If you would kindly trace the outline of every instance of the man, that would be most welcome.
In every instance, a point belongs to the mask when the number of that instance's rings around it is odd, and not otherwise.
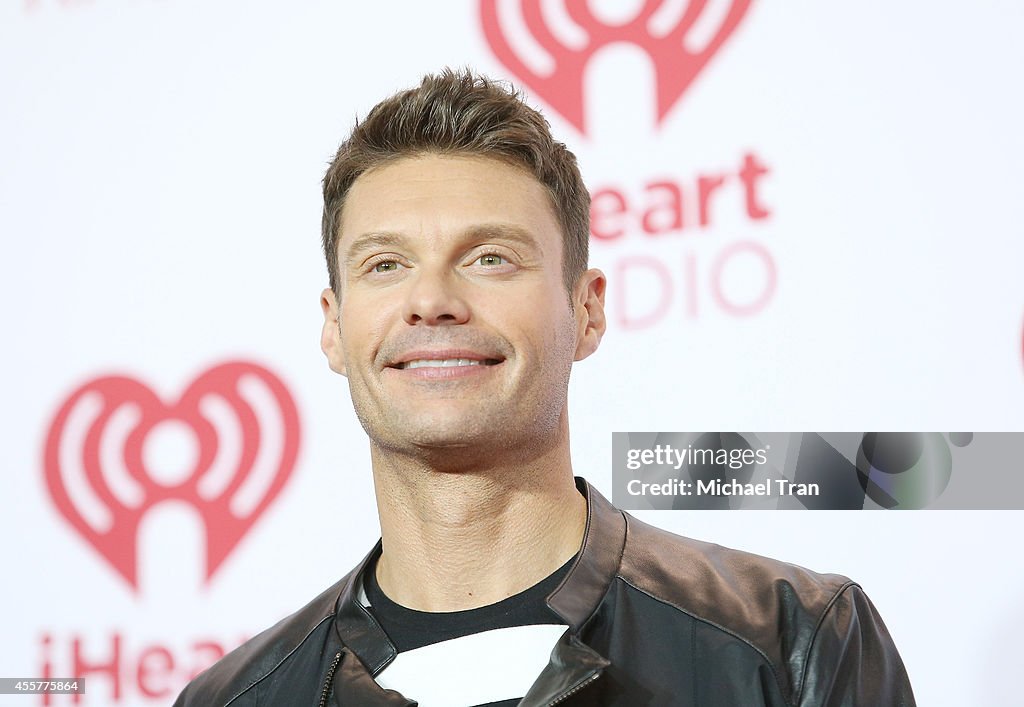
[[[471,74],[446,71],[378,104],[342,145],[324,180],[323,238],[331,284],[322,294],[322,347],[333,370],[347,377],[355,410],[369,437],[382,540],[359,566],[311,604],[231,653],[186,688],[178,705],[623,705],[866,705],[884,707],[914,704],[904,667],[881,620],[859,586],[846,579],[663,533],[615,509],[582,479],[573,479],[569,450],[567,389],[571,365],[596,351],[605,329],[603,273],[587,267],[589,198],[571,152],[551,138],[545,119],[499,85]]]

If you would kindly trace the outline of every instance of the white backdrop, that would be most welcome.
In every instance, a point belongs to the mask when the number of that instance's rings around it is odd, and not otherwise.
[[[1024,10],[1012,3],[830,3],[754,1],[659,121],[654,95],[693,62],[684,51],[660,66],[637,43],[613,42],[593,54],[581,75],[565,81],[580,88],[584,130],[575,127],[570,102],[552,106],[487,40],[479,1],[370,3],[161,0],[10,0],[0,10],[0,284],[3,296],[3,489],[0,512],[4,572],[0,677],[71,676],[76,668],[90,680],[85,705],[169,704],[196,667],[305,603],[362,557],[378,536],[365,438],[350,408],[345,381],[330,373],[318,348],[319,294],[327,279],[319,248],[320,179],[341,138],[377,100],[444,66],[465,66],[518,82],[579,157],[596,202],[592,263],[608,273],[611,330],[597,355],[576,367],[571,394],[575,470],[609,493],[612,430],[1019,430],[1023,428],[1024,218],[1024,104],[1018,87]],[[1024,659],[1024,569],[1017,546],[1022,512],[666,512],[637,514],[672,531],[855,577],[868,590],[898,643],[922,705],[1018,705],[1017,672]],[[84,453],[66,440],[46,443],[58,412],[80,385],[108,375],[133,377],[170,405],[204,372],[225,361],[254,361],[279,380],[299,415],[295,429],[261,428],[299,451],[282,486],[208,579],[204,575],[207,535],[195,499],[170,484],[125,537],[104,554],[47,486],[46,449],[66,466]],[[563,53],[538,45],[513,1],[499,3],[498,24],[525,65],[551,69],[588,40],[555,0],[539,5]],[[141,448],[147,474],[175,476],[202,447],[188,426],[168,427]],[[609,34],[622,37],[638,2],[590,2]],[[686,50],[700,52],[738,1],[720,0],[687,40]],[[656,38],[687,3],[668,1],[649,33]],[[0,705],[45,704],[43,698],[0,697]],[[100,451],[102,474],[114,474],[110,453]],[[73,502],[83,492],[58,472]],[[134,583],[123,574],[132,557],[138,562]],[[1005,473],[1021,473],[1021,459],[1011,459]],[[114,523],[132,516],[125,500]]]

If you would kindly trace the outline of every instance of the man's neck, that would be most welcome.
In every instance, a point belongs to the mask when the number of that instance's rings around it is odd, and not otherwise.
[[[586,521],[586,502],[574,485],[566,442],[528,461],[461,471],[438,471],[419,461],[373,449],[374,478],[382,533],[383,552],[375,572],[382,589],[393,601],[412,609],[435,612],[464,610],[492,604],[528,588],[556,570],[580,549]]]

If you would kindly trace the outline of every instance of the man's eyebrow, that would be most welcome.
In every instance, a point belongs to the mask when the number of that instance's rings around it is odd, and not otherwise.
[[[401,244],[405,242],[405,238],[401,233],[387,232],[368,232],[357,237],[346,251],[345,258],[346,263],[350,263],[361,254],[367,251],[382,247],[388,247]]]
[[[472,226],[463,233],[467,239],[477,240],[494,238],[518,242],[526,246],[535,248],[539,247],[538,239],[528,230],[516,225],[504,223],[489,223]]]

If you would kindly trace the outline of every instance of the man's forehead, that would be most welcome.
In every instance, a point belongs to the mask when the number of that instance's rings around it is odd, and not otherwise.
[[[347,194],[339,225],[339,253],[356,246],[401,236],[432,235],[494,236],[551,249],[545,243],[554,231],[560,251],[560,229],[546,188],[526,170],[489,157],[426,155],[400,158],[368,171],[358,177]]]
[[[371,168],[361,174],[353,183],[346,197],[346,203],[362,198],[401,195],[431,195],[438,196],[448,193],[447,185],[457,187],[459,191],[492,192],[494,196],[514,194],[533,198],[546,194],[546,189],[535,176],[524,168],[493,157],[470,155],[443,155],[430,153],[396,158]]]

